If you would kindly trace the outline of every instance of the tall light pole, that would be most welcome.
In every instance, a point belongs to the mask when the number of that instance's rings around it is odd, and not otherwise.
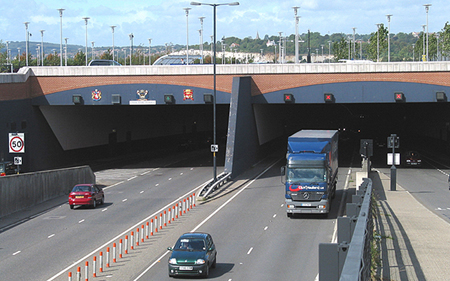
[[[199,17],[201,25],[200,34],[200,51],[201,59],[200,63],[203,64],[203,21],[205,17],[201,16],[203,17]]]
[[[295,63],[298,64],[299,62],[299,50],[298,33],[298,24],[299,22],[298,9],[301,7],[295,6],[292,8],[294,9],[295,21]]]
[[[278,32],[279,34],[280,39],[279,40],[279,63],[283,63],[282,60],[282,45],[281,47],[282,41],[282,33],[284,32]]]
[[[388,24],[388,62],[390,62],[390,20],[392,15],[391,14],[387,14],[389,15],[385,15],[387,16]]]
[[[40,30],[41,36],[41,56],[42,64],[40,65],[44,66],[44,50],[43,39],[43,35],[45,30]]]
[[[186,65],[189,65],[189,37],[188,20],[189,10],[191,10],[191,8],[182,8],[185,10],[186,18],[186,29],[187,33],[186,50]]]
[[[412,44],[413,50],[413,63],[415,60],[415,44]]]
[[[66,38],[68,37],[64,38],[65,42],[65,66],[67,66],[67,58],[68,60],[67,55],[67,44],[68,38]]]
[[[330,64],[331,60],[331,45],[332,41],[328,41],[329,45],[329,59],[328,61]]]
[[[134,36],[132,32],[130,35],[129,33],[130,43],[130,66],[132,65],[132,61],[133,47],[133,40]]]
[[[29,35],[28,28],[29,22],[24,22],[26,30],[26,66],[28,66],[28,55]]]
[[[94,54],[94,46],[95,42],[93,41],[91,42],[92,46],[91,50],[92,54],[91,57],[92,60],[95,59]]]
[[[115,60],[115,49],[114,34],[114,28],[117,27],[113,25],[111,26],[110,26],[112,30],[112,49],[113,47],[112,51],[113,55],[113,60]]]
[[[85,57],[86,67],[88,64],[88,50],[87,52],[88,44],[88,35],[87,30],[88,20],[91,18],[87,17],[83,17],[83,18],[85,21],[85,31],[86,29],[85,35],[86,39],[85,37]]]
[[[425,61],[425,57],[426,59],[425,54],[425,29],[426,25],[422,25],[423,31],[423,41],[422,39],[423,43],[423,48],[422,61]]]
[[[152,65],[151,58],[151,48],[152,38],[148,38],[148,45],[149,43],[148,47],[149,45],[148,49],[149,65],[149,66]]]
[[[60,66],[63,66],[63,58],[61,57],[63,57],[62,53],[63,55],[62,48],[62,42],[63,38],[62,33],[62,19],[63,11],[66,10],[61,8],[56,10],[60,11],[59,12],[60,18]]]
[[[356,59],[356,55],[355,44],[355,35],[356,27],[351,28],[353,29],[353,42],[352,47],[353,45],[352,54],[352,58],[355,59]]]
[[[216,10],[217,6],[225,5],[234,6],[239,5],[239,2],[216,4],[202,3],[196,2],[192,2],[189,4],[198,6],[203,5],[213,6],[213,35],[214,39],[213,61],[213,77],[214,77],[213,81],[214,85],[213,96],[213,122],[214,126],[213,131],[213,143],[214,147],[217,147],[216,140],[217,131],[216,124],[216,44],[217,40],[216,35]],[[218,181],[217,180],[217,175],[216,154],[217,150],[212,149],[213,155],[213,174],[214,182]]]
[[[422,6],[424,6],[426,11],[426,25],[427,29],[426,34],[426,60],[429,61],[429,54],[428,52],[429,48],[429,34],[428,27],[429,29],[428,20],[428,16],[429,6],[430,8],[431,4],[426,4]]]
[[[380,50],[379,45],[379,30],[382,25],[383,24],[376,24],[377,26],[377,62],[379,62],[379,48]]]

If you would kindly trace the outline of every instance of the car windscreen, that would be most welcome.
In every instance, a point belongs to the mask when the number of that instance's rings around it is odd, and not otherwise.
[[[193,238],[180,238],[175,245],[174,250],[179,251],[204,251],[205,249],[205,243],[203,239]]]

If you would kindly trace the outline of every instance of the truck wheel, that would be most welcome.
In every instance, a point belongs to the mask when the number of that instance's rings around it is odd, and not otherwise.
[[[291,213],[287,213],[287,217],[290,218],[294,217],[293,216],[293,214]]]

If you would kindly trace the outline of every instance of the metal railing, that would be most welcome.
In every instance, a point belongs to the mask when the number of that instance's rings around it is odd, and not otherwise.
[[[217,176],[217,179],[214,183],[214,179],[210,182],[200,191],[199,196],[200,197],[207,198],[211,192],[218,190],[218,189],[230,179],[231,175],[231,173],[227,173],[223,172]]]
[[[370,280],[371,266],[371,246],[373,235],[372,200],[372,179],[364,178],[362,183],[356,194],[352,196],[352,203],[347,203],[347,217],[338,217],[338,239],[337,243],[321,243],[319,246],[319,280],[338,280],[342,281],[355,280]]]

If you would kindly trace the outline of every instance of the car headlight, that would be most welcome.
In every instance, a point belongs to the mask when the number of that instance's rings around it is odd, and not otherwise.
[[[205,260],[201,259],[198,259],[196,262],[196,264],[205,264]]]
[[[170,258],[169,260],[169,264],[177,264],[176,258]]]

